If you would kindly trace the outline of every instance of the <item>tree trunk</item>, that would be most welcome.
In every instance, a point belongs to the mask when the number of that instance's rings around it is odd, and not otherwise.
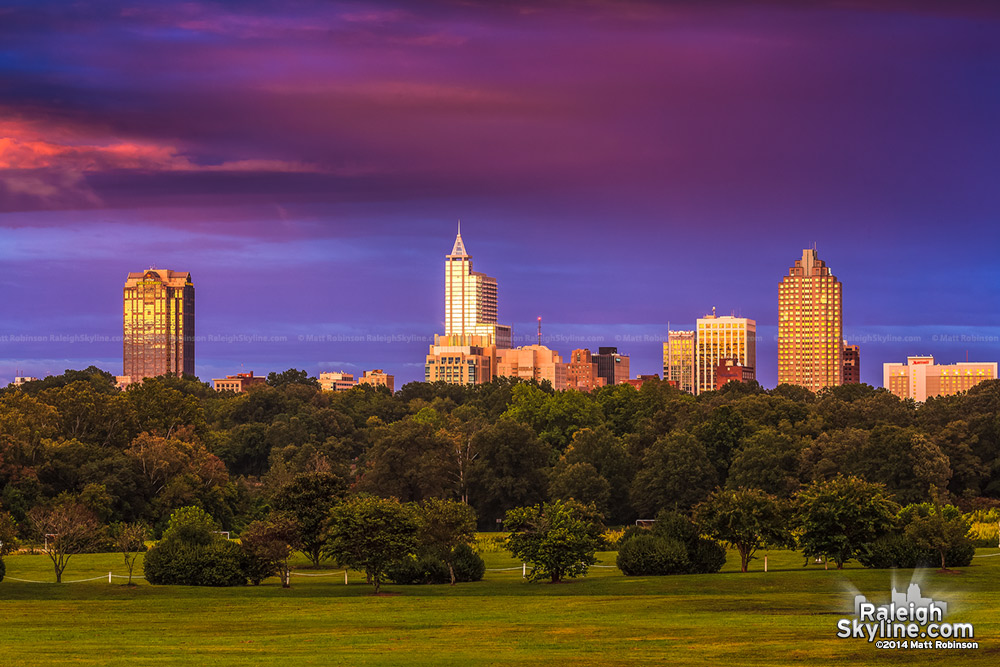
[[[941,568],[942,570],[946,569],[946,562],[945,558],[946,554],[945,550],[941,549],[940,548],[939,552],[941,559]]]
[[[451,562],[448,563],[451,585],[454,586],[456,582],[456,578],[453,566]]]
[[[741,572],[745,573],[748,572],[749,552],[744,550],[740,550],[741,562]]]
[[[560,581],[560,575],[559,571],[553,571],[551,574],[551,583],[559,583]]]

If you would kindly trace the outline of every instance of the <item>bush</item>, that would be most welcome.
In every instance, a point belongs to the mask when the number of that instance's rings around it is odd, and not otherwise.
[[[936,552],[921,549],[904,535],[899,533],[890,533],[865,545],[857,557],[859,561],[865,568],[882,569],[909,569],[921,567],[937,567],[941,562]],[[949,549],[945,556],[946,567],[964,567],[970,565],[975,554],[975,548],[970,540]]]
[[[717,573],[725,564],[727,555],[726,550],[721,544],[713,540],[699,537],[695,545],[688,545],[688,554],[691,565],[691,573],[700,574]]]
[[[685,545],[677,540],[652,534],[634,536],[625,542],[619,550],[616,562],[618,567],[626,576],[683,574],[692,570]]]
[[[4,578],[5,574],[5,564],[2,558],[0,558],[0,582],[2,582]]]
[[[143,562],[144,576],[150,584],[164,585],[223,586],[245,585],[247,578],[245,558],[241,548],[236,543],[219,540],[206,545],[186,544],[176,541],[157,544],[149,550]]]
[[[422,584],[445,584],[451,581],[448,566],[442,559],[426,554],[419,557],[412,555],[392,565],[387,571],[387,576],[393,583],[405,585]],[[481,580],[485,571],[485,562],[470,546],[462,544],[454,549],[454,567],[456,582],[468,582]]]

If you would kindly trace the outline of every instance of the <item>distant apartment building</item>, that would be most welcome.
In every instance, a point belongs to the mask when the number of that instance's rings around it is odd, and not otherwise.
[[[695,393],[695,357],[696,335],[695,331],[668,331],[668,341],[663,343],[663,378],[681,390],[690,393]]]
[[[318,379],[321,390],[339,392],[348,390],[354,387],[357,383],[352,373],[338,372],[321,372]]]
[[[931,397],[951,395],[966,391],[983,381],[997,379],[998,364],[994,362],[978,363],[965,362],[947,365],[935,364],[933,356],[912,356],[907,358],[907,363],[883,363],[883,386],[897,396],[904,399],[909,398],[921,403]]]
[[[715,389],[720,390],[729,382],[747,383],[755,380],[755,369],[746,367],[740,364],[738,359],[734,358],[724,358],[717,367],[715,373]]]
[[[630,360],[628,355],[620,354],[617,347],[598,347],[598,354],[592,356],[593,361],[597,362],[597,371],[598,377],[603,378],[606,385],[614,385],[619,384],[630,378]]]
[[[590,350],[585,348],[573,350],[567,365],[567,388],[582,391],[589,391],[606,385],[606,380],[598,375],[597,362],[593,360]]]
[[[859,384],[861,381],[860,368],[860,349],[858,345],[848,345],[844,340],[843,349],[843,384]]]
[[[513,377],[541,382],[547,379],[555,390],[565,390],[567,386],[567,364],[563,362],[561,354],[542,345],[531,345],[510,349],[497,349],[497,376]]]
[[[497,359],[497,349],[490,336],[442,336],[436,335],[434,344],[430,346],[429,351],[425,359],[425,382],[445,382],[453,384],[472,385],[490,383],[495,375]]]
[[[259,386],[263,386],[266,382],[266,378],[261,376],[255,376],[253,371],[232,375],[228,375],[224,378],[214,379],[212,380],[215,391],[232,391],[236,393],[244,393],[252,387]]]
[[[756,359],[756,322],[752,319],[730,316],[717,316],[713,313],[697,320],[696,325],[695,358],[695,394],[716,390],[716,372],[720,364],[727,359],[735,360],[738,365],[752,374],[751,379],[755,379]]]
[[[140,382],[145,378],[168,374],[177,376],[195,374],[195,313],[194,306],[195,292],[190,273],[152,268],[142,272],[129,272],[123,290],[123,375],[133,382]]]
[[[388,388],[389,392],[394,392],[394,375],[386,374],[381,368],[369,371],[365,371],[362,377],[358,379],[358,384],[368,384],[378,387],[380,386]]]
[[[842,285],[823,261],[819,260],[815,249],[804,249],[800,260],[796,260],[779,285],[778,322],[778,382],[803,386],[815,393],[828,386],[843,385],[843,362]]]

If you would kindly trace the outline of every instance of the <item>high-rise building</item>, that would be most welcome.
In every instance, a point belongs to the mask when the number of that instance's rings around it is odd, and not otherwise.
[[[844,340],[843,349],[843,384],[858,384],[861,382],[860,375],[860,350],[858,345],[849,345]]]
[[[473,270],[472,258],[466,251],[459,227],[452,251],[446,258],[445,273],[445,335],[436,337],[425,359],[425,382],[441,381],[459,384],[478,384],[490,382],[496,375],[498,349],[508,349],[511,345],[511,327],[497,324],[497,280]]]
[[[383,386],[387,388],[391,393],[394,392],[394,375],[385,373],[381,368],[369,371],[364,371],[363,376],[358,379],[358,384],[369,384],[376,387]]]
[[[668,341],[663,343],[663,376],[665,381],[674,383],[677,388],[688,393],[694,393],[695,361],[695,346],[696,336],[695,331],[668,331]]]
[[[542,345],[531,345],[510,349],[497,349],[497,365],[496,376],[505,376],[540,382],[547,379],[555,390],[565,390],[567,386],[567,364],[563,362],[560,354]]]
[[[511,327],[498,324],[497,293],[497,280],[473,269],[472,257],[466,251],[459,227],[451,254],[446,256],[445,275],[445,336],[489,336],[498,348],[509,348],[511,344]]]
[[[598,354],[592,356],[593,361],[597,363],[597,372],[599,377],[604,378],[606,385],[618,385],[630,378],[630,359],[628,355],[620,354],[617,347],[598,347]]]
[[[754,375],[750,378],[755,380],[756,356],[756,320],[731,316],[717,316],[713,313],[697,320],[696,327],[695,362],[695,379],[694,384],[695,394],[716,390],[716,370],[724,359],[732,359],[740,366]]]
[[[837,386],[843,384],[843,361],[842,286],[823,261],[818,259],[816,249],[805,249],[801,259],[797,260],[779,285],[778,330],[778,382],[803,386],[815,392],[829,386]]]
[[[124,288],[123,318],[124,322],[123,363],[123,375],[133,382],[140,382],[145,378],[168,374],[178,376],[195,373],[195,315],[194,304],[195,292],[190,273],[150,268],[145,272],[129,272]]]
[[[998,364],[996,362],[974,363],[967,362],[948,365],[935,364],[933,356],[915,356],[907,358],[907,363],[883,363],[883,386],[897,396],[904,399],[909,398],[919,402],[925,402],[927,398],[954,394],[968,390],[982,381],[997,379]]]
[[[570,356],[570,360],[567,365],[567,388],[582,391],[589,391],[606,385],[606,381],[598,375],[597,363],[593,359],[589,349],[574,349]]]

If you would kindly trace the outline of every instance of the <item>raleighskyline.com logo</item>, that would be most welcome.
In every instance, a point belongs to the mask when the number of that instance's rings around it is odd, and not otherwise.
[[[927,597],[922,597],[919,585],[911,582],[905,594],[899,592],[893,587],[889,604],[877,606],[860,593],[854,597],[854,618],[842,618],[837,623],[837,637],[844,639],[864,639],[882,649],[932,650],[965,649],[979,649],[979,644],[974,640],[974,626],[970,623],[953,623],[944,621],[948,608],[947,603]]]

